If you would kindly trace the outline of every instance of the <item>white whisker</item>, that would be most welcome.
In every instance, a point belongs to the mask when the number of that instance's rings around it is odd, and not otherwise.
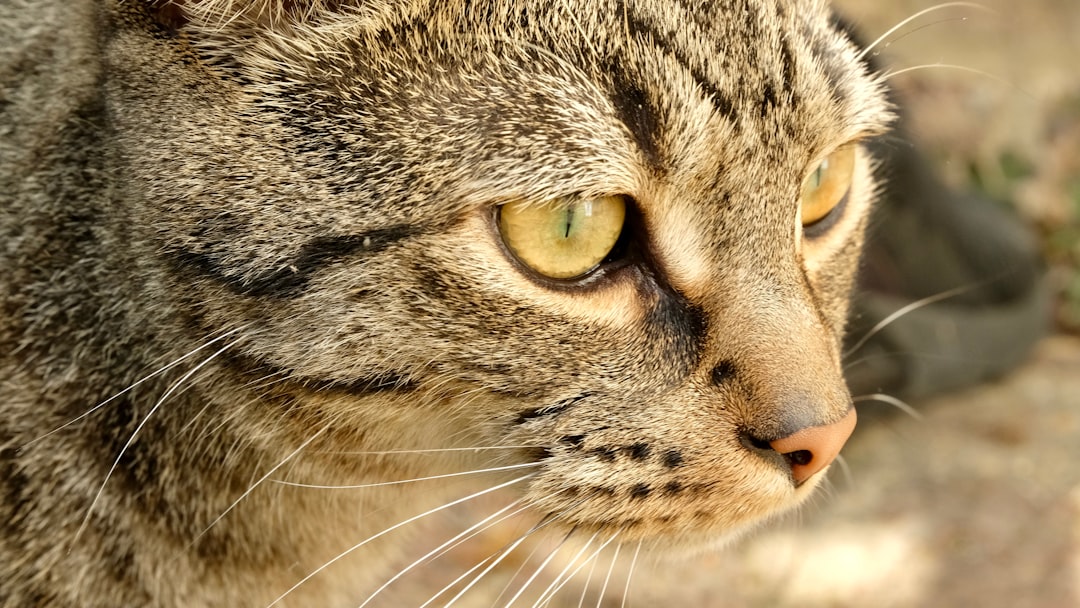
[[[540,462],[532,462],[505,466],[429,476],[411,479],[353,485],[327,485],[307,484],[282,480],[273,480],[274,483],[286,486],[311,489],[360,489],[396,485],[464,476],[486,473],[506,471],[541,466]]]
[[[854,487],[855,485],[855,481],[850,467],[843,455],[838,454],[835,458],[835,461],[839,467],[846,483],[847,483],[849,488]]]
[[[499,517],[521,503],[524,499],[518,499],[473,525],[416,560],[401,570],[372,593],[358,608],[363,608],[367,605],[380,593],[397,580],[419,565],[438,557],[462,542],[495,525],[526,510],[529,507],[522,507],[502,517]]]
[[[866,344],[870,339],[891,323],[903,316],[915,310],[967,292],[976,288],[981,285],[971,285],[954,288],[934,295],[919,299],[904,306],[886,317],[873,326],[858,342],[843,353],[841,357],[846,358]]]
[[[541,594],[532,607],[537,608],[546,601],[550,600],[577,571],[584,565],[584,561],[569,577],[567,574],[578,562],[579,558],[587,551],[599,533],[600,532],[596,532],[586,541],[575,555],[568,561],[566,566]],[[563,577],[567,578],[563,582]]]
[[[242,501],[280,468],[290,461],[306,447],[330,428],[329,426],[325,426],[303,442],[294,450],[251,485],[221,513],[203,529],[200,533],[196,535],[188,545],[188,549],[192,546],[205,534],[219,522],[229,513]]]
[[[856,56],[856,60],[862,60],[869,53],[890,36],[897,31],[913,21],[925,15],[933,12],[950,8],[957,8],[959,7],[985,11],[991,13],[995,12],[980,4],[968,2],[947,2],[921,10],[901,21],[892,27],[868,45]]]
[[[293,591],[321,572],[346,556],[362,547],[368,543],[393,531],[427,516],[481,496],[491,493],[533,477],[533,473],[503,483],[450,502],[409,518],[359,542],[342,552],[307,575],[271,602],[266,608],[276,605]]]
[[[644,539],[640,539],[636,547],[631,562],[623,592],[621,604],[621,608],[626,608],[629,595],[630,584],[635,570],[639,555]]]
[[[506,583],[503,587],[499,594],[491,603],[492,606],[497,606],[502,597],[507,594],[511,585],[517,580],[527,565],[533,558],[537,552],[541,548],[539,544],[536,544],[525,560],[524,559],[515,571],[513,575],[508,578]]]
[[[877,401],[887,403],[895,407],[915,419],[920,421],[924,420],[923,415],[914,408],[905,402],[893,396],[881,393],[862,395],[851,399],[856,403],[860,402]]]
[[[578,605],[578,608],[583,608],[587,593],[592,581],[597,562],[595,558],[598,553],[590,557],[589,561],[590,565],[589,573],[587,576],[585,584],[583,585],[581,594]]]
[[[488,450],[500,450],[527,449],[539,447],[535,445],[507,445],[503,446],[483,446],[469,447],[402,450],[368,451],[321,451],[320,453],[335,455],[390,455],[413,454],[440,454],[450,452],[478,452]]]
[[[491,560],[493,556],[489,556],[464,572],[437,592],[418,608],[426,608],[437,598],[462,581],[471,574]],[[444,608],[449,607],[458,597],[469,589],[499,563],[519,544],[525,540],[524,536],[506,550],[507,552],[497,558],[482,572],[472,581],[466,587],[461,593],[446,604]]]
[[[170,370],[197,353],[219,341],[224,339],[235,333],[244,330],[248,325],[235,328],[203,344],[142,378],[105,400],[99,403],[80,415],[48,432],[26,443],[23,448],[29,447],[38,442],[56,433],[61,431],[91,415],[103,407],[134,389],[145,382]]]
[[[613,571],[618,559],[621,544],[616,544],[615,548],[615,552],[613,556],[607,573],[604,580],[599,597],[598,596],[597,608],[601,608],[601,604],[606,592]],[[617,531],[607,542],[604,546],[615,540],[615,538],[620,534]]]
[[[474,578],[446,604],[444,608],[449,607],[466,593],[509,555],[522,543],[534,533],[544,527],[553,520],[548,519],[539,523],[498,553],[497,557],[479,574]],[[494,556],[489,556],[444,587],[419,607],[425,608],[437,598],[457,584]]]
[[[942,63],[936,63],[924,64],[886,72],[882,77],[883,81],[887,81],[902,74],[927,69],[938,68],[955,70],[979,75],[1010,87],[1014,87],[1015,83],[995,74],[971,67],[961,65]]]
[[[592,576],[599,554],[612,542],[616,539],[619,533],[616,533],[593,552],[590,556],[580,563],[550,595],[546,600],[550,601],[558,591],[574,577],[587,564],[593,564],[590,569],[589,580],[591,580]],[[571,562],[571,566],[577,560],[580,555],[580,551]],[[586,546],[591,543],[598,533],[590,538]],[[584,599],[584,589],[582,598],[579,602],[579,607]],[[602,599],[603,593],[600,594]]]
[[[206,365],[226,350],[240,342],[238,340],[225,345],[186,373],[169,387],[142,419],[130,435],[109,469],[104,480],[98,489],[85,514],[81,523],[72,540],[72,545],[76,544],[84,531],[95,508],[109,480],[129,448],[134,442],[140,432],[152,416],[171,395],[189,379],[197,373]]]
[[[508,601],[505,607],[508,608],[516,601],[547,566],[550,562],[561,549],[574,531],[572,529],[549,554],[533,573],[518,590],[516,594]]]

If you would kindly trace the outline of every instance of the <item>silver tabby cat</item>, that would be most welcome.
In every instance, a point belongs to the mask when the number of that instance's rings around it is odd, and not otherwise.
[[[0,606],[357,606],[394,573],[389,567],[412,517],[486,489],[508,487],[544,531],[657,550],[713,545],[805,500],[850,432],[855,415],[841,375],[840,340],[873,192],[873,162],[859,142],[883,132],[890,118],[881,83],[822,2],[774,0],[183,0],[0,0]],[[408,484],[377,484],[494,468],[505,470]]]

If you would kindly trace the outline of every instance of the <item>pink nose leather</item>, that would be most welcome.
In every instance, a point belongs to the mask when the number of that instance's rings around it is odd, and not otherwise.
[[[796,484],[800,484],[832,463],[855,428],[857,418],[855,409],[851,408],[845,416],[835,423],[805,428],[785,437],[768,443],[771,448],[785,457],[791,467],[793,477]]]

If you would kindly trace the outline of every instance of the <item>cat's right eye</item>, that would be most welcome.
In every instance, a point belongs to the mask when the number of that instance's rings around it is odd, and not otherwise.
[[[520,262],[544,277],[563,280],[578,278],[590,272],[602,263],[614,249],[622,232],[626,217],[626,202],[623,196],[605,196],[587,199],[566,198],[544,203],[514,202],[503,205],[498,209],[498,227],[505,245]]]
[[[854,145],[847,145],[839,148],[826,157],[805,180],[802,187],[800,206],[801,223],[804,227],[812,225],[826,218],[845,198],[851,186],[854,175],[856,156],[856,149]]]

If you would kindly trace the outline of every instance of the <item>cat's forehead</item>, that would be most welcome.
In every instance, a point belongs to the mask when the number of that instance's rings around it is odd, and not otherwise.
[[[274,0],[188,0],[193,10],[203,15],[202,26],[218,31],[246,16],[264,24],[270,34],[239,30],[241,37],[260,39],[255,55],[265,64],[310,64],[313,57],[324,57],[332,72],[340,72],[347,60],[377,61],[383,78],[407,77],[423,63],[440,50],[460,67],[479,67],[492,58],[508,69],[542,69],[549,58],[589,72],[589,79],[636,77],[635,86],[674,86],[671,73],[683,72],[720,113],[735,114],[741,102],[752,101],[774,106],[788,98],[818,94],[823,85],[838,103],[874,102],[881,96],[851,44],[836,26],[828,7],[822,1],[726,0],[703,2],[676,0],[559,0],[551,2],[523,2],[519,0],[406,0],[382,2],[355,0],[303,3]],[[880,115],[880,107],[867,108],[865,116]],[[854,115],[860,110],[854,107],[839,112]]]
[[[361,2],[342,0],[333,11],[325,7],[297,17],[280,7],[268,24],[249,23],[223,12],[196,24],[191,36],[207,53],[230,55],[222,65],[246,71],[242,81],[257,103],[282,114],[284,126],[301,135],[321,133],[316,154],[331,157],[333,166],[355,164],[360,157],[395,159],[385,168],[423,166],[417,175],[441,174],[436,191],[441,213],[482,200],[490,204],[518,196],[536,197],[640,191],[656,175],[698,175],[737,179],[745,186],[769,180],[767,172],[786,171],[797,184],[803,167],[838,144],[882,131],[889,114],[880,83],[860,60],[857,49],[836,26],[823,3],[754,0],[688,1],[560,0],[552,3],[493,0]],[[405,169],[392,176],[410,184],[409,195],[432,198]],[[245,6],[208,0],[199,6]],[[324,139],[331,134],[338,143],[328,148]],[[745,162],[753,154],[762,162]]]

